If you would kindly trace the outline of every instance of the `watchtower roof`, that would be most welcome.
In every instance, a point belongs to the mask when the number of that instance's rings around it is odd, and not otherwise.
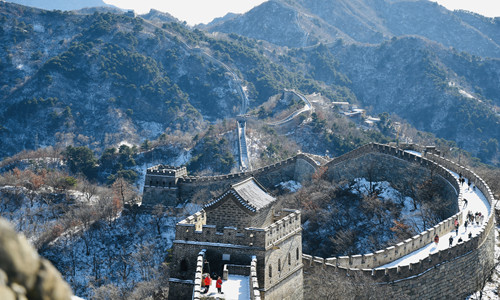
[[[252,212],[256,212],[274,202],[276,198],[270,195],[263,186],[256,181],[253,177],[251,177],[233,185],[224,193],[220,196],[216,198],[212,201],[205,205],[205,208],[211,208],[217,205],[221,200],[225,199],[228,194],[232,194],[240,203],[244,207]]]

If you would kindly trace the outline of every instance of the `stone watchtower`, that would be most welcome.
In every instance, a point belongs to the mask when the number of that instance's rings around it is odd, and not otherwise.
[[[177,167],[162,165],[158,165],[147,169],[143,193],[143,200],[144,198],[143,206],[151,207],[159,203],[166,204],[175,205],[178,198],[178,188],[177,183],[180,177],[187,176],[187,172],[186,167]]]
[[[277,213],[275,209],[277,199],[265,192],[267,191],[252,177],[233,185],[221,195],[211,201],[200,211],[180,222],[176,226],[176,235],[173,244],[173,258],[170,270],[171,274],[170,280],[169,299],[191,299],[198,292],[201,273],[233,274],[249,276],[250,292],[264,299],[303,299],[302,247],[300,211],[284,209]]]

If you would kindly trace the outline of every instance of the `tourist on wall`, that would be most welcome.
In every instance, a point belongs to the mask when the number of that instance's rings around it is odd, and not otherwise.
[[[222,290],[221,292],[222,284],[222,280],[220,276],[219,276],[216,282],[216,287],[218,291],[218,293],[223,294]]]
[[[449,247],[451,247],[453,242],[453,238],[450,234],[449,241]]]
[[[203,293],[208,293],[211,283],[211,279],[209,275],[208,274],[205,278],[205,292]]]
[[[469,210],[467,216],[467,217],[469,221],[469,224],[470,222],[473,226],[474,220],[474,215],[473,215],[471,210]]]
[[[439,242],[439,236],[436,234],[434,238],[434,242],[436,245],[437,246]]]

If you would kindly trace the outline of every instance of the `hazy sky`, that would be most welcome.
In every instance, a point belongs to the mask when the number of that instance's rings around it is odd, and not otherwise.
[[[140,14],[147,13],[152,8],[172,14],[175,17],[192,25],[209,22],[215,18],[224,16],[227,12],[243,13],[267,0],[104,0],[104,2],[126,9],[133,9]],[[489,17],[493,17],[500,16],[500,0],[430,0],[437,2],[451,10],[458,9],[463,9],[476,12]]]

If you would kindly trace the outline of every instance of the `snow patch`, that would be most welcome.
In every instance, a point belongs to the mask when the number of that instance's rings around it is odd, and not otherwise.
[[[154,136],[152,137],[158,136],[163,133],[164,129],[164,126],[160,123],[155,122],[137,121],[138,124],[145,133],[144,135],[147,136]]]
[[[275,187],[280,187],[283,189],[293,193],[296,192],[302,188],[302,186],[300,183],[293,180],[289,180],[291,181],[284,182],[278,183],[280,184],[275,185]]]
[[[45,32],[45,29],[43,25],[39,24],[34,24],[33,29],[36,32],[41,33]]]

